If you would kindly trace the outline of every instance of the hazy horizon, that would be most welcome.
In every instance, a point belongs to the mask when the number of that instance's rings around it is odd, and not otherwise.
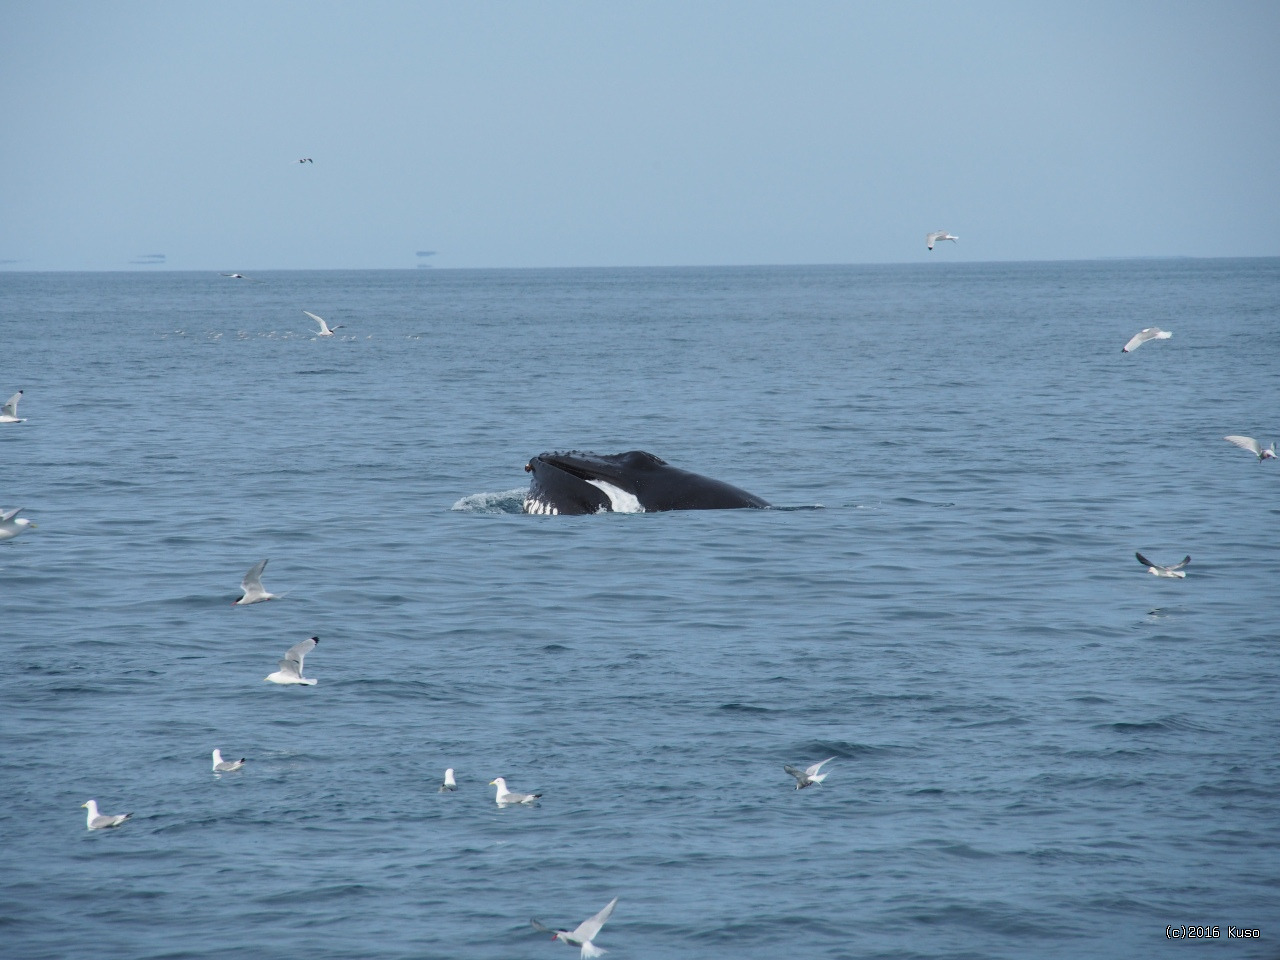
[[[466,5],[395,2],[194,6],[132,0],[109,5],[55,0],[44,5],[0,4],[0,116],[7,134],[0,150],[0,268],[8,271],[384,269],[797,265],[1277,256],[1280,189],[1272,172],[1280,147],[1280,6],[1078,2],[1065,9],[986,1],[959,8],[802,3],[783,10],[763,3]],[[925,232],[946,229],[960,238],[926,251]]]

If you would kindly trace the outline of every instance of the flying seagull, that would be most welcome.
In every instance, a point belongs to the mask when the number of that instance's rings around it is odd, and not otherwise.
[[[118,815],[104,815],[99,812],[96,800],[91,799],[82,804],[82,808],[87,808],[87,829],[94,830],[116,827],[122,824],[134,814],[130,813]]]
[[[237,761],[229,761],[223,760],[220,749],[215,748],[212,753],[212,771],[216,773],[230,772],[240,770],[243,766],[245,762],[245,758],[241,758]]]
[[[0,423],[11,423],[24,422],[25,418],[18,418],[17,411],[18,404],[24,394],[24,390],[20,390],[9,398],[0,410]]]
[[[926,234],[927,249],[933,250],[935,242],[942,241],[957,241],[958,237],[949,234],[946,230],[933,232]]]
[[[553,930],[536,919],[531,920],[531,925],[540,932],[552,934],[552,940],[558,939],[570,945],[581,945],[581,958],[596,958],[608,951],[596,947],[592,942],[611,915],[619,898],[615,897],[595,915],[578,925],[573,931]]]
[[[1146,566],[1151,574],[1159,577],[1170,578],[1185,578],[1186,574],[1184,568],[1190,563],[1191,559],[1189,555],[1176,565],[1166,566],[1156,564],[1144,557],[1139,551],[1134,554],[1140,563]]]
[[[38,529],[37,524],[25,518],[17,517],[22,508],[15,508],[9,511],[0,512],[0,540],[12,539],[27,529]]]
[[[803,771],[789,765],[784,765],[784,771],[797,779],[796,789],[799,790],[815,783],[821,784],[830,773],[818,773],[820,767],[836,758],[832,757],[808,767]]]
[[[1251,437],[1236,435],[1228,435],[1223,439],[1243,449],[1250,451],[1258,457],[1259,462],[1269,459],[1277,458],[1274,441],[1268,448],[1262,448],[1260,442]]]
[[[442,793],[456,790],[457,786],[453,768],[448,768],[445,772],[443,782],[439,788],[438,792]]]
[[[1131,338],[1122,349],[1122,352],[1128,353],[1150,340],[1156,339],[1163,340],[1171,338],[1172,332],[1162,330],[1157,327],[1150,327],[1142,330]]]
[[[296,162],[300,163],[313,163],[312,158],[308,157],[301,158]]]
[[[267,592],[262,585],[261,577],[269,559],[264,559],[252,567],[245,575],[240,586],[244,595],[233,602],[233,605],[246,605],[278,598],[278,596]]]
[[[263,679],[277,684],[290,685],[314,685],[318,682],[312,678],[306,678],[302,676],[303,663],[305,655],[315,648],[320,640],[317,636],[313,636],[289,648],[284,658],[278,662],[279,669]]]
[[[221,273],[220,275],[227,278],[246,280],[250,282],[259,283],[264,282],[253,278],[249,277],[240,273],[236,272],[234,273]]]
[[[304,310],[302,312],[319,324],[319,329],[316,335],[321,337],[332,336],[334,330],[344,327],[340,324],[330,327],[325,320],[311,312]]]
[[[498,805],[503,806],[509,804],[530,804],[542,796],[539,794],[526,794],[508,791],[504,777],[497,777],[489,783],[497,787],[495,801]]]

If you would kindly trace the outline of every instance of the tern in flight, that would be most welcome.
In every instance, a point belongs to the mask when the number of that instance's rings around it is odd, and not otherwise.
[[[265,559],[254,565],[247,573],[242,580],[241,587],[244,596],[234,601],[232,605],[246,605],[278,598],[278,596],[267,592],[262,585],[261,576],[269,560]]]
[[[1277,458],[1274,441],[1268,448],[1263,448],[1259,441],[1251,437],[1236,435],[1228,435],[1223,439],[1243,449],[1250,451],[1258,457],[1259,462],[1269,459]]]
[[[933,250],[935,242],[942,241],[957,241],[958,237],[949,234],[946,230],[928,233],[926,236],[927,249]]]
[[[337,324],[331,327],[327,323],[324,319],[309,311],[303,310],[302,312],[318,323],[319,327],[317,335],[323,337],[332,336],[334,330],[342,328],[343,324]]]
[[[803,771],[789,765],[784,765],[784,771],[797,779],[796,789],[799,790],[816,783],[821,784],[830,773],[818,773],[822,765],[836,758],[832,757],[808,767]]]
[[[595,915],[580,924],[573,931],[553,930],[536,919],[531,920],[531,925],[537,930],[544,933],[551,932],[553,940],[558,939],[570,945],[581,945],[581,958],[593,958],[598,957],[607,951],[597,947],[592,942],[611,915],[619,898],[615,897]]]

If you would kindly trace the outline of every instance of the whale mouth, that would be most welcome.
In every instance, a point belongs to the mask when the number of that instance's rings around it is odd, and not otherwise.
[[[634,491],[628,489],[617,467],[595,454],[572,451],[539,454],[526,464],[525,470],[533,474],[529,492],[523,504],[524,512],[543,515],[574,514],[591,514],[603,512],[644,512]]]

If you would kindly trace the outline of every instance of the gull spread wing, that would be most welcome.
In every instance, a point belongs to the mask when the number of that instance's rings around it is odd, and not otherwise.
[[[20,512],[22,508],[15,508],[11,510],[0,514],[0,522],[6,522],[12,519]]]
[[[593,940],[612,913],[619,898],[615,897],[595,915],[582,923],[570,935],[577,941],[588,941]]]
[[[534,929],[540,932],[547,933],[555,933],[557,932],[546,926],[535,918],[531,920],[531,924]]]
[[[289,648],[286,654],[286,658],[280,662],[281,669],[301,673],[305,655],[315,648],[318,643],[318,637],[311,637]],[[287,668],[285,664],[295,665]]]
[[[5,415],[16,417],[17,413],[17,406],[24,393],[20,390],[7,400],[0,412]]]
[[[812,765],[806,769],[805,773],[809,776],[813,776],[817,774],[822,766],[826,763],[836,758],[830,757],[823,761]]]

